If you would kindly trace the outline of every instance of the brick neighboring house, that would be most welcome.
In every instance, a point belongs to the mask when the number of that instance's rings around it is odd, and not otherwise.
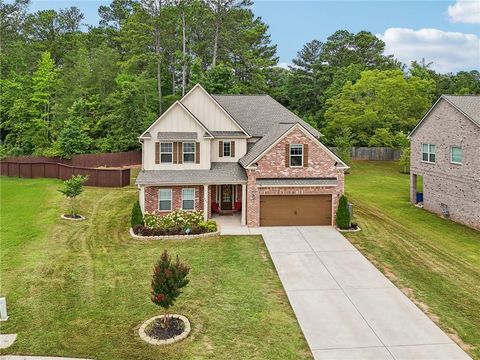
[[[410,198],[412,203],[417,203],[417,184],[417,177],[423,176],[423,208],[433,212],[445,216],[474,228],[480,229],[480,96],[458,96],[442,95],[410,134],[411,144],[411,167]]]
[[[136,180],[142,211],[162,215],[177,209],[203,210],[207,220],[216,212],[219,216],[237,214],[241,223],[249,226],[302,225],[333,225],[339,198],[344,189],[344,171],[349,168],[319,140],[322,135],[315,129],[267,95],[210,95],[199,84],[175,103],[138,138],[142,144],[142,168]]]

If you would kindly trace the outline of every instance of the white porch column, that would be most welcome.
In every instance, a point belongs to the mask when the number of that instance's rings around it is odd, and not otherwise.
[[[246,210],[247,206],[246,199],[247,199],[246,192],[246,184],[242,184],[242,206],[241,221],[241,225],[246,225]]]
[[[208,219],[208,205],[209,201],[208,196],[208,185],[203,185],[203,190],[204,194],[203,198],[204,202],[203,206],[204,212],[204,220],[207,221]]]

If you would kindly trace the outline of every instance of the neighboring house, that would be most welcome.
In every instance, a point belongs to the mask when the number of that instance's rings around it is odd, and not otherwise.
[[[333,225],[338,201],[344,189],[344,170],[348,168],[341,160],[319,141],[321,134],[268,95],[210,95],[200,85],[196,86],[180,100],[176,102],[149,127],[139,138],[142,144],[142,168],[136,180],[142,212],[165,214],[177,209],[204,210],[206,220],[214,213],[221,215],[241,214],[241,223],[251,226],[280,225]]]
[[[480,96],[456,96],[442,95],[410,134],[411,144],[411,203],[423,202],[423,208],[480,230]],[[417,191],[417,176],[423,176],[423,191]],[[423,200],[416,194],[423,192]]]

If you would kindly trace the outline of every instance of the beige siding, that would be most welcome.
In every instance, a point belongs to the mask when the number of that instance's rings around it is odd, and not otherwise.
[[[247,139],[240,139],[214,139],[211,143],[211,162],[236,162],[246,154],[247,143]],[[219,141],[235,141],[235,157],[219,157]]]
[[[152,137],[152,140],[144,140],[143,150],[144,156],[144,170],[150,170],[173,169],[210,169],[210,139],[204,139],[205,130],[179,105],[173,105],[174,107],[169,110],[162,119],[153,125],[149,131]],[[200,142],[200,153],[201,155],[200,164],[155,164],[155,144],[158,132],[196,132],[198,135],[197,142]]]
[[[213,131],[241,131],[241,128],[232,121],[229,117],[215,101],[211,99],[209,95],[200,87],[196,87],[180,101],[210,130]]]

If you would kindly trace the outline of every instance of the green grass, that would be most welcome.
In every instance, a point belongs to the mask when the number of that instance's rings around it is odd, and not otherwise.
[[[373,262],[410,296],[416,300],[419,306],[435,320],[475,358],[480,360],[480,232],[439,217],[424,210],[417,208],[409,204],[409,175],[401,174],[399,164],[392,162],[354,162],[350,174],[346,176],[346,194],[354,205],[355,218],[362,229],[362,232],[349,234],[348,238]]]
[[[88,218],[83,222],[70,222],[60,219],[59,215],[67,209],[67,203],[57,191],[61,181],[46,179],[20,179],[2,177],[1,182],[1,284],[0,293],[7,296],[10,319],[1,325],[1,333],[18,333],[18,338],[14,345],[0,354],[48,355],[86,357],[100,359],[292,359],[312,358],[261,237],[255,236],[229,236],[194,240],[142,242],[131,240],[127,234],[131,208],[137,193],[135,188],[111,189],[88,187],[81,197],[80,213]],[[191,266],[190,283],[172,310],[188,317],[192,324],[192,333],[185,341],[166,347],[157,347],[146,344],[139,339],[138,329],[143,321],[162,312],[149,301],[150,280],[154,263],[165,248]]]

